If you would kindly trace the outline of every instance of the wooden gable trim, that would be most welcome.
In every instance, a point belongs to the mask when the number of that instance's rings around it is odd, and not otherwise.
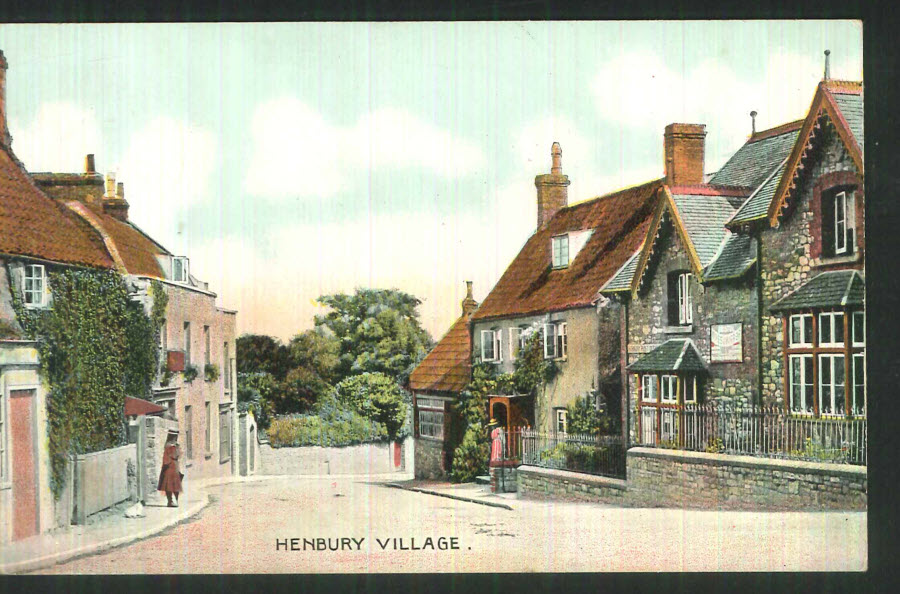
[[[666,198],[666,202],[674,220],[676,229],[687,250],[693,271],[697,278],[702,281],[702,266],[694,245],[690,238],[688,231],[681,217],[672,195],[667,186],[663,188]]]
[[[665,201],[660,194],[661,189],[657,191],[657,196],[659,201],[648,229],[636,269],[632,279],[630,292],[632,298],[636,298],[639,287],[640,287],[643,274],[653,250],[662,219],[666,209]]]
[[[833,97],[826,87],[826,81],[821,81],[819,85],[806,119],[802,127],[788,160],[787,165],[769,208],[767,215],[769,226],[773,228],[777,227],[782,213],[785,207],[788,196],[796,186],[795,178],[798,176],[800,163],[807,151],[811,142],[811,135],[816,126],[816,122],[823,113],[829,117],[855,164],[859,172],[863,171],[862,153],[859,144],[853,136],[846,121],[837,106]]]

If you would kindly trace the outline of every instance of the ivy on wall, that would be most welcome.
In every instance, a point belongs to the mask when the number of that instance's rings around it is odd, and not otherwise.
[[[13,292],[13,305],[27,338],[37,340],[40,357],[40,373],[47,386],[47,409],[52,491],[58,499],[65,482],[65,473],[68,456],[111,448],[125,443],[124,400],[126,395],[147,397],[158,369],[160,324],[167,304],[164,291],[150,287],[154,300],[150,316],[146,315],[141,304],[130,299],[124,278],[111,271],[61,269],[49,271],[49,285],[52,291],[52,303],[48,309],[25,309],[17,290]]]

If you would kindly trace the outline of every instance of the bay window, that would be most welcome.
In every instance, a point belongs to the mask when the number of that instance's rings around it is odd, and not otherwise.
[[[819,410],[822,415],[844,415],[845,393],[845,362],[844,355],[819,355]]]
[[[790,408],[792,412],[813,414],[814,410],[814,383],[812,362],[813,356],[810,354],[790,355],[790,388]]]
[[[844,342],[844,314],[841,312],[823,312],[819,314],[819,346],[843,346]]]
[[[657,392],[656,375],[643,375],[641,378],[641,400],[645,402],[657,402]]]
[[[677,403],[677,378],[673,375],[665,375],[661,377],[661,401],[668,403]]]

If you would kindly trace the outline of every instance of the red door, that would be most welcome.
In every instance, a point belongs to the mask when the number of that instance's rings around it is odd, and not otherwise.
[[[400,468],[402,461],[402,452],[401,445],[398,441],[393,442],[394,464],[394,468]]]
[[[11,433],[13,518],[13,541],[38,534],[38,517],[36,472],[33,407],[35,390],[14,390],[10,392],[9,415]]]

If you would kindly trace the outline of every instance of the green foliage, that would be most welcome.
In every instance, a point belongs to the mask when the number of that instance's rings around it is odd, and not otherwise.
[[[614,431],[615,424],[602,408],[595,406],[596,394],[576,398],[567,408],[567,429],[569,433],[593,435],[608,435]]]
[[[212,363],[207,363],[204,367],[204,377],[205,381],[210,382],[215,382],[220,376],[219,368],[216,364]]]
[[[125,442],[124,399],[126,394],[146,396],[157,368],[158,348],[158,326],[154,327],[155,320],[147,317],[140,306],[130,300],[124,279],[112,271],[76,270],[69,269],[57,271],[50,269],[49,281],[54,299],[48,309],[25,309],[17,291],[13,291],[13,305],[27,338],[38,340],[41,364],[40,373],[47,385],[47,414],[52,491],[58,498],[64,485],[67,460],[70,454],[88,453],[121,445]]]
[[[263,372],[271,374],[278,381],[284,380],[287,373],[290,369],[290,350],[277,339],[269,336],[246,334],[237,338],[236,345],[237,369],[238,373],[250,373]]]
[[[340,409],[353,411],[363,417],[384,425],[391,439],[396,439],[406,422],[410,396],[399,387],[394,379],[382,373],[365,373],[345,379],[335,387],[333,403]],[[320,410],[324,410],[332,402],[326,402]]]
[[[5,320],[0,320],[0,339],[14,339],[19,337],[19,333],[17,329],[9,322]]]
[[[487,474],[488,470],[487,466],[490,453],[490,445],[487,431],[484,425],[477,423],[468,427],[460,444],[456,449],[454,453],[450,478],[453,483],[472,482],[477,476]]]
[[[350,410],[343,410],[327,416],[311,415],[300,415],[280,417],[273,419],[267,431],[268,440],[273,447],[328,446],[344,446],[385,440],[388,436],[386,428],[381,424],[366,418]]]
[[[187,364],[184,369],[182,373],[184,382],[191,383],[199,375],[199,371],[198,367],[192,364]]]
[[[705,452],[710,453],[721,453],[725,451],[724,443],[721,438],[711,436],[705,449]]]
[[[539,464],[543,466],[581,472],[602,473],[610,471],[609,464],[612,459],[610,455],[609,447],[575,443],[567,443],[563,442],[551,449],[543,451],[539,454]]]
[[[554,379],[560,370],[555,361],[544,358],[542,333],[531,328],[514,363],[514,371],[512,379],[516,393],[531,395],[536,394],[538,388]]]
[[[327,329],[338,341],[340,346],[338,378],[342,379],[365,372],[380,372],[393,378],[399,384],[403,385],[416,364],[423,359],[432,342],[426,330],[421,327],[417,307],[421,302],[416,297],[395,289],[357,289],[354,295],[338,294],[319,297],[318,302],[332,309],[325,316],[316,316],[316,328]]]
[[[237,391],[239,411],[252,410],[259,427],[265,429],[269,427],[271,417],[275,414],[274,395],[279,385],[271,374],[262,372],[256,373],[238,373]]]

